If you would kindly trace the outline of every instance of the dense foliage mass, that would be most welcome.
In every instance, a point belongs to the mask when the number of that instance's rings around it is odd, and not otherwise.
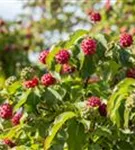
[[[116,149],[133,149],[134,145],[134,107],[135,71],[134,67],[135,57],[131,50],[133,46],[133,38],[129,33],[122,34],[116,42],[108,40],[108,36],[101,34],[92,34],[85,30],[78,30],[69,37],[69,40],[61,42],[55,45],[47,52],[44,51],[39,54],[39,63],[44,64],[46,73],[40,76],[37,75],[32,68],[24,68],[21,73],[19,78],[11,77],[6,81],[4,86],[0,92],[0,97],[1,103],[0,107],[1,127],[1,134],[0,136],[2,145],[0,146],[15,147],[19,150],[22,149],[52,149],[87,150],[92,149],[96,150],[101,149]]]
[[[118,1],[113,5],[110,0],[106,0],[103,6],[100,0],[90,1],[86,0],[75,3],[67,2],[63,0],[50,0],[35,0],[26,2],[26,8],[32,9],[32,12],[38,8],[41,13],[38,19],[34,19],[34,12],[29,16],[22,15],[22,21],[18,21],[9,23],[0,18],[0,149],[4,150],[8,149],[25,150],[115,150],[134,150],[135,141],[135,66],[134,21],[134,0],[124,0],[124,2]],[[64,33],[69,34],[68,40],[63,40],[51,46],[53,37],[56,33],[61,37],[58,39],[63,39]],[[35,57],[36,52],[42,50],[38,55],[38,62],[32,63],[28,59],[31,52]],[[84,25],[89,24],[89,30],[82,29],[74,31],[74,26],[80,23]],[[74,15],[72,7],[81,10],[78,16]],[[44,33],[46,38],[44,40]],[[82,18],[80,14],[83,14]]]

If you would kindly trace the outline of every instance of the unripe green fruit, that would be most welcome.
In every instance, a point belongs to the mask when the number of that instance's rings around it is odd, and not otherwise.
[[[26,68],[22,69],[20,76],[22,80],[28,80],[32,78],[33,78],[34,73],[34,69],[31,67],[24,67]]]
[[[5,81],[5,85],[8,86],[12,85],[17,79],[16,76],[12,76],[10,77]]]

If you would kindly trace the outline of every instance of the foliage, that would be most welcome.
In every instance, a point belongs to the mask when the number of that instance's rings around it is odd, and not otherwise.
[[[0,19],[0,117],[0,149],[11,149],[11,144],[15,146],[13,149],[22,150],[28,149],[33,150],[94,150],[133,150],[135,142],[135,125],[135,58],[134,50],[135,46],[131,41],[127,41],[131,46],[124,47],[120,44],[119,33],[128,32],[134,37],[134,18],[135,14],[134,5],[134,0],[124,0],[124,2],[117,0],[115,4],[110,4],[108,0],[104,4],[99,0],[91,1],[85,0],[74,3],[61,0],[50,0],[35,0],[26,2],[24,8],[33,10],[29,16],[22,14],[20,17],[21,21],[11,22],[4,22]],[[31,63],[28,58],[30,53],[36,54],[36,51],[50,47],[43,64]],[[67,50],[70,55],[67,64],[59,64],[55,57],[62,50]],[[6,110],[2,107],[4,103],[9,103],[13,110],[13,115],[8,119],[3,117]],[[90,21],[90,14],[93,10],[101,13],[101,22],[94,22]],[[96,41],[93,52],[88,55],[84,53],[83,48],[87,50],[92,48],[93,44],[91,44],[90,40]],[[81,24],[84,28],[74,32],[76,26]],[[56,34],[60,37],[56,45],[53,38]],[[34,12],[39,8],[40,12],[37,20]],[[69,38],[64,41],[61,39],[70,34]],[[8,144],[4,143],[5,139],[11,140]],[[20,71],[24,66],[31,66],[34,68],[27,67]],[[101,103],[100,105],[94,101],[94,98]],[[47,73],[50,75],[43,77],[43,73]],[[82,47],[82,40],[87,40]],[[88,24],[88,31],[84,29]],[[73,8],[73,12],[68,8]],[[8,77],[14,74],[15,76]],[[15,123],[13,125],[13,118]]]
[[[129,32],[133,35],[135,34],[134,23],[134,18],[135,14],[134,7],[134,1],[124,0],[124,2],[117,0],[113,4],[108,0],[105,1],[99,0],[90,1],[86,0],[76,1],[72,2],[63,0],[46,0],[30,0],[25,2],[24,3],[24,9],[21,15],[19,15],[13,22],[6,20],[0,19],[0,72],[4,79],[14,74],[14,72],[17,76],[21,68],[29,65],[31,56],[34,57],[40,51],[49,47],[56,42],[62,39],[66,39],[67,36],[78,29],[83,28],[90,30],[94,34],[100,32],[112,35],[108,37],[113,40],[118,40],[115,35],[119,35],[119,33],[124,32]],[[101,13],[101,21],[95,24],[90,20],[89,12],[93,10]],[[31,13],[27,14],[27,9]],[[1,23],[3,21],[5,23]],[[35,63],[32,65],[36,65]]]
[[[25,83],[28,79],[21,79],[21,78],[9,85],[3,85],[3,86],[0,92],[0,103],[8,102],[12,105],[14,114],[20,110],[23,115],[19,125],[13,126],[10,119],[6,120],[1,118],[0,123],[0,138],[3,139],[8,138],[13,140],[16,144],[16,149],[28,149],[63,150],[76,150],[74,149],[83,150],[99,150],[103,149],[110,150],[110,149],[121,150],[134,149],[134,110],[135,106],[134,103],[135,79],[126,77],[128,69],[134,67],[135,56],[131,50],[133,46],[126,48],[121,47],[118,42],[109,41],[105,34],[98,34],[94,35],[85,30],[78,30],[70,36],[68,40],[64,41],[52,46],[46,59],[45,67],[47,72],[51,73],[56,80],[55,84],[50,86],[44,86],[40,81],[35,87],[29,88],[25,87]],[[65,49],[69,51],[71,56],[68,63],[76,68],[74,72],[67,74],[62,74],[61,71],[62,65],[55,62],[55,56],[61,49]],[[81,46],[80,47],[82,40],[89,37],[96,40],[97,46],[95,54],[88,56],[84,55]],[[91,107],[87,105],[87,99],[92,96],[96,96],[100,98],[102,103],[107,104],[107,116],[100,113],[98,107]]]

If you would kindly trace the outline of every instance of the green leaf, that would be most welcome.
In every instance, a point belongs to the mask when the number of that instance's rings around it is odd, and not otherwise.
[[[53,127],[52,127],[48,136],[45,140],[44,145],[44,149],[47,150],[51,147],[51,143],[53,140],[56,134],[65,122],[70,119],[76,116],[77,115],[73,112],[65,112],[56,117]]]
[[[131,109],[130,108],[126,108],[124,112],[124,127],[127,128],[128,128],[130,116]]]
[[[124,67],[127,66],[128,67],[132,66],[132,64],[131,60],[132,54],[131,55],[130,51],[126,51],[125,49],[120,49],[119,54],[119,59],[121,63]]]
[[[100,60],[104,60],[104,55],[107,48],[107,42],[104,36],[105,35],[99,34],[98,33],[95,37],[97,41],[97,46],[96,53],[98,57],[97,58],[97,62],[100,58]]]
[[[19,101],[14,107],[14,111],[15,111],[21,107],[27,100],[28,96],[31,92],[31,90],[27,90],[24,94],[23,92],[23,95],[22,95],[20,100]]]
[[[103,149],[99,146],[101,145],[99,145],[95,143],[95,144],[90,145],[88,149],[89,150],[101,150]]]
[[[129,95],[133,90],[135,85],[135,80],[130,78],[127,79],[126,79],[122,81],[116,86],[114,91],[109,100],[108,103],[107,110],[108,108],[108,114],[113,123],[117,125],[118,127],[122,127],[123,125],[123,119],[125,122],[126,127],[127,125],[127,121],[128,123],[127,117],[125,121],[124,119],[124,114],[126,113],[130,113],[128,112],[124,112],[127,111],[125,107],[125,101]]]
[[[47,88],[43,94],[42,97],[43,100],[47,103],[48,107],[52,107],[52,105],[54,105],[57,101],[57,100],[54,94]]]
[[[51,88],[48,88],[48,89],[55,97],[61,101],[62,101],[62,96],[55,90]]]
[[[29,113],[32,112],[36,113],[37,111],[37,105],[40,101],[40,99],[39,95],[38,95],[33,91],[28,95],[27,100],[25,103],[25,110],[26,108]]]
[[[95,39],[99,40],[97,41],[100,42],[106,49],[107,47],[107,40],[106,40],[104,35],[102,34],[97,34],[96,36],[95,34]]]
[[[12,136],[13,138],[16,134],[16,132],[20,132],[19,131],[22,127],[19,125],[16,126],[9,130],[9,132],[5,133],[5,132],[2,134],[0,136],[1,139],[7,138],[11,138],[12,140]]]
[[[96,68],[95,66],[94,59],[92,56],[81,56],[84,57],[80,60],[82,61],[81,64],[80,73],[81,71],[81,76],[82,78],[86,78],[90,76],[92,74],[93,74]]]
[[[84,150],[84,148],[86,137],[84,126],[80,123],[74,120],[72,120],[69,125],[68,130],[69,131],[67,131],[69,135],[67,140],[68,148],[70,150]]]
[[[70,35],[69,39],[66,43],[64,47],[68,49],[69,48],[74,45],[72,44],[76,44],[77,41],[89,32],[86,30],[84,30],[80,29],[82,30],[77,30],[76,32],[71,35]]]
[[[111,60],[103,63],[102,64],[102,65],[100,69],[99,74],[99,75],[103,74],[102,75],[104,79],[104,80],[108,81],[112,81],[117,73],[118,73],[118,69],[120,68],[120,65],[115,62],[116,61]]]
[[[2,88],[4,84],[5,80],[5,78],[3,72],[0,72],[0,88]]]
[[[50,52],[46,59],[46,62],[48,69],[54,70],[52,71],[57,70],[58,72],[59,68],[55,68],[55,59],[54,59],[56,54],[63,48],[66,49],[70,49],[72,45],[73,46],[82,36],[86,35],[86,33],[89,33],[85,30],[79,30],[77,31],[73,34],[70,36],[68,41],[61,42],[54,46],[50,49]]]
[[[128,141],[127,143],[124,139],[124,141],[121,141],[117,143],[118,146],[120,150],[133,150],[134,149],[132,145],[132,143],[131,145]]]
[[[23,145],[21,146],[16,146],[15,149],[18,150],[25,150],[30,148],[28,147]],[[14,150],[14,148],[12,149]]]
[[[63,46],[64,42],[62,42],[58,43],[58,44],[53,46],[50,50],[49,54],[46,59],[46,62],[48,69],[55,70],[55,59],[54,59],[56,54],[62,49],[64,45]]]
[[[17,89],[21,87],[21,85],[20,81],[18,81],[16,82],[11,85],[7,87],[7,89],[10,94],[14,94],[15,93]]]

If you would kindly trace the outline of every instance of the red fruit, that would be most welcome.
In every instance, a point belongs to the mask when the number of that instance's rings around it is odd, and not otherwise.
[[[55,84],[56,80],[50,73],[46,73],[48,74],[44,74],[41,78],[41,83],[46,86],[49,86]]]
[[[135,68],[131,68],[127,70],[126,75],[127,77],[131,78],[135,78]]]
[[[127,33],[124,33],[120,35],[120,45],[123,47],[128,47],[132,45],[133,41],[133,39],[131,35]]]
[[[89,14],[90,16],[91,21],[96,22],[97,22],[101,21],[101,17],[100,13],[96,12],[92,11],[94,12],[92,12]]]
[[[49,53],[49,51],[45,50],[41,52],[39,56],[39,61],[44,64],[46,64],[46,59]]]
[[[75,67],[72,66],[68,64],[63,64],[62,67],[61,74],[65,74],[72,73],[75,71]]]
[[[8,139],[5,139],[3,140],[4,144],[5,144],[9,146],[11,148],[17,145],[15,143]]]
[[[101,105],[101,101],[100,98],[93,96],[89,98],[87,102],[87,106],[92,107],[99,107]]]
[[[99,107],[98,109],[101,116],[106,116],[107,114],[107,105],[104,103],[102,103]]]
[[[60,50],[58,54],[56,54],[55,58],[57,63],[61,64],[65,64],[69,61],[70,57],[70,53],[66,50],[62,49],[64,50]]]
[[[97,45],[95,40],[94,39],[86,38],[88,39],[84,39],[81,44],[81,47],[85,55],[92,55],[96,53],[96,47]]]
[[[20,120],[22,116],[22,113],[18,112],[20,113],[16,113],[12,118],[11,121],[14,126],[20,124]]]
[[[27,88],[33,88],[37,86],[39,81],[38,82],[38,78],[36,77],[35,77],[32,79],[24,82],[24,86]]]
[[[6,103],[4,105],[3,103],[0,107],[0,117],[4,119],[8,119],[12,117],[12,110],[13,112],[12,107],[10,104]]]

